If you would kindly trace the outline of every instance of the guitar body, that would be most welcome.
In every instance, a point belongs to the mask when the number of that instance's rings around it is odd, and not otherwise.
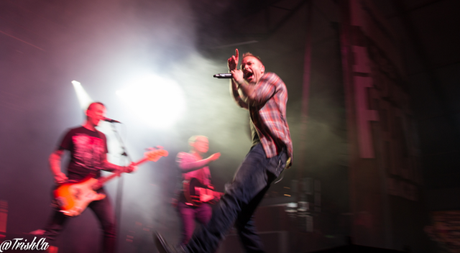
[[[79,182],[65,183],[58,186],[53,193],[58,206],[62,213],[68,216],[77,216],[81,214],[92,201],[104,199],[106,195],[95,192],[105,184],[108,181],[120,175],[120,171],[109,176],[96,179],[92,177],[88,177]],[[132,164],[132,165],[137,166],[148,161],[157,161],[162,157],[168,155],[168,152],[162,149],[156,148],[158,149],[152,149],[144,154],[144,158]]]
[[[183,183],[184,195],[187,202],[186,204],[192,206],[197,206],[203,203],[208,203],[212,204],[219,200],[221,195],[224,194],[219,192],[214,191],[207,186],[203,184],[196,178],[193,178],[189,180],[184,180]]]
[[[93,189],[98,188],[99,180],[91,177],[87,177],[81,181],[73,183],[64,183],[54,190],[54,196],[60,208],[61,212],[68,216],[77,216],[81,214],[91,202],[104,199],[107,195],[98,193]]]

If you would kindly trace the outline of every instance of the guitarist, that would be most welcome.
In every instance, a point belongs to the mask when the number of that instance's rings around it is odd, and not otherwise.
[[[108,162],[106,156],[108,152],[106,140],[106,136],[95,128],[105,117],[106,108],[102,102],[93,102],[88,107],[86,111],[86,120],[82,126],[71,129],[65,134],[58,147],[50,156],[49,160],[51,171],[57,184],[68,182],[68,180],[79,181],[88,176],[99,178],[102,170],[114,172],[126,172],[130,173],[138,169],[132,164],[126,167],[119,166]],[[107,196],[101,200],[91,202],[88,207],[93,211],[100,223],[103,233],[103,244],[102,248],[103,252],[110,253],[115,252],[116,240],[116,232],[115,217],[111,202]],[[49,222],[45,228],[43,235],[51,246],[48,249],[49,252],[57,252],[57,247],[55,246],[55,240],[64,227],[65,223],[69,217],[65,215],[56,208],[53,213]],[[67,167],[67,175],[61,171],[61,158],[66,150],[70,151],[70,160]],[[106,194],[105,190],[102,188],[96,192]]]
[[[211,184],[211,175],[208,166],[209,163],[216,160],[220,157],[220,153],[213,154],[207,158],[202,157],[208,152],[209,146],[208,138],[204,136],[192,136],[189,140],[189,144],[191,148],[190,152],[179,152],[176,160],[181,170],[183,179],[189,182],[193,179],[197,179],[202,185],[208,188],[213,188]],[[181,194],[177,206],[182,222],[182,235],[181,244],[184,245],[188,243],[194,231],[195,224],[195,220],[201,224],[206,224],[210,219],[212,215],[212,207],[207,203],[194,204],[184,196],[187,194]],[[185,192],[191,189],[184,189]]]

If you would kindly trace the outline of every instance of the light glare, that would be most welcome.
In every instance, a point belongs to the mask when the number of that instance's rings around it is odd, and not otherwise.
[[[178,84],[171,80],[155,76],[148,76],[132,82],[127,88],[117,91],[117,94],[133,112],[150,125],[156,127],[166,127],[171,125],[178,119],[185,109],[185,103],[182,89]]]

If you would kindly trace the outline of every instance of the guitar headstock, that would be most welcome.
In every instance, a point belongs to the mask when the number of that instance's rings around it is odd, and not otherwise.
[[[165,150],[161,147],[157,147],[155,148],[149,148],[149,151],[145,152],[144,155],[147,160],[156,162],[157,161],[163,156],[168,156],[168,151]]]

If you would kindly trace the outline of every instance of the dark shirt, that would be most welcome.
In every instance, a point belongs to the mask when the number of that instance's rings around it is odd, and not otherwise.
[[[100,170],[102,169],[104,160],[108,151],[106,137],[101,131],[92,131],[84,127],[78,127],[69,130],[64,136],[57,150],[70,150],[70,160],[67,167],[67,173],[70,180],[80,180],[91,174],[91,176],[98,178],[101,174]]]

